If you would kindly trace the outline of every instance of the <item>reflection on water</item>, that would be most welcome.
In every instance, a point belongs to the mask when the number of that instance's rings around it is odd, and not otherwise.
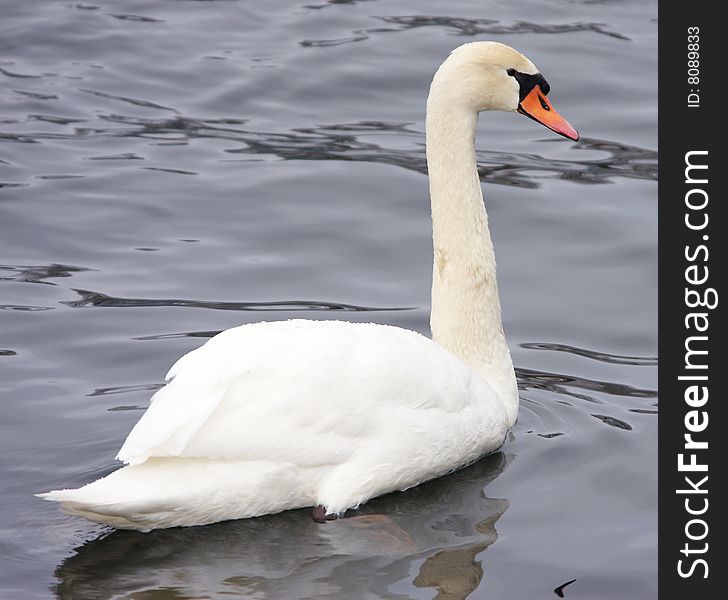
[[[315,311],[354,311],[356,312],[409,310],[405,307],[391,307],[387,308],[369,307],[343,303],[300,300],[291,300],[260,302],[229,302],[170,299],[123,298],[113,297],[97,292],[85,290],[72,289],[81,296],[81,300],[71,301],[63,301],[63,304],[76,308],[92,306],[99,307],[182,307],[205,308],[220,310],[247,311],[292,311],[296,310]]]
[[[520,390],[540,389],[597,403],[601,402],[589,395],[575,393],[568,388],[584,389],[610,395],[643,398],[657,398],[657,390],[635,388],[628,385],[612,382],[597,381],[573,375],[557,374],[522,368],[515,368]]]
[[[108,138],[132,138],[174,140],[176,144],[186,144],[195,139],[225,140],[244,145],[221,150],[229,155],[269,155],[288,160],[344,160],[387,164],[422,173],[427,172],[423,132],[404,122],[365,121],[296,128],[286,133],[250,130],[240,127],[246,120],[234,119],[203,120],[180,116],[164,119],[141,118],[116,114],[99,115],[101,122],[113,123],[115,127],[75,127],[72,133],[40,132],[26,132],[21,135],[4,134],[8,140],[31,142],[46,140],[84,141]],[[598,151],[605,154],[604,158],[584,160],[555,160],[531,153],[513,153],[479,150],[477,154],[481,179],[490,183],[529,188],[536,187],[538,180],[556,176],[578,183],[610,183],[617,177],[650,180],[657,180],[657,153],[651,150],[617,142],[584,136],[577,142],[570,143],[575,150]],[[144,161],[145,157],[137,152],[124,154],[90,156],[88,160]],[[120,97],[113,98],[133,104],[146,105],[146,101]],[[400,144],[407,139],[413,148],[395,148],[393,144]],[[168,172],[188,174],[194,171],[164,168]],[[390,138],[393,145],[387,146],[379,140]],[[161,170],[159,167],[137,167],[143,169]],[[231,160],[221,153],[219,161]]]
[[[603,24],[598,23],[582,22],[558,24],[551,23],[547,24],[524,21],[517,21],[509,25],[503,24],[494,19],[475,19],[417,15],[411,16],[377,17],[385,22],[400,26],[395,30],[429,26],[441,26],[453,29],[458,34],[468,36],[487,34],[516,33],[520,34],[531,33],[545,33],[549,34],[568,33],[581,31],[598,33],[624,40],[630,39],[618,32],[607,30]],[[385,29],[381,29],[378,31],[392,31]]]
[[[116,531],[85,543],[59,565],[55,572],[58,582],[55,590],[59,598],[71,600],[123,597],[163,600],[216,597],[295,598],[401,598],[388,588],[411,577],[413,585],[437,591],[435,598],[453,600],[464,599],[481,583],[488,559],[480,553],[497,540],[496,522],[508,507],[508,500],[488,498],[483,489],[506,469],[514,457],[498,452],[456,473],[405,492],[393,494],[371,501],[356,516],[319,525],[313,522],[307,509],[263,517],[199,527],[153,531],[149,533]]]
[[[631,425],[625,421],[608,415],[592,414],[591,416],[595,417],[607,425],[620,429],[630,431],[633,429]]]
[[[658,362],[657,357],[648,357],[628,356],[605,353],[577,347],[565,344],[543,343],[522,343],[521,347],[526,349],[545,350],[570,353],[579,356],[607,363],[631,365],[636,366],[657,366]]]
[[[87,271],[90,269],[82,267],[58,264],[50,264],[46,265],[34,265],[30,266],[8,265],[0,265],[0,272],[6,273],[0,276],[0,281],[15,281],[33,283],[41,283],[51,285],[56,285],[55,283],[47,281],[45,279],[70,277],[77,272]]]
[[[481,19],[440,16],[414,15],[416,16],[380,16],[375,18],[394,27],[379,27],[353,30],[351,36],[333,39],[304,40],[299,43],[304,47],[328,47],[368,40],[372,34],[403,31],[424,27],[442,27],[447,29],[450,34],[465,36],[472,36],[488,34],[552,34],[582,32],[592,32],[605,35],[622,40],[631,39],[620,33],[606,29],[602,23],[581,22],[554,24],[542,24],[520,20],[510,23],[503,23],[495,19]]]

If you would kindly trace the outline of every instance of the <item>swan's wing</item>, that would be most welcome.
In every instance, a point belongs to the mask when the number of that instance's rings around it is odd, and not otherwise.
[[[461,411],[475,396],[473,373],[458,359],[427,338],[407,330],[380,325],[296,320],[240,326],[223,332],[198,349],[182,357],[169,371],[170,382],[156,393],[149,408],[135,426],[117,456],[120,460],[135,465],[153,456],[180,456],[280,461],[306,466],[342,463],[359,448],[373,440],[381,442],[401,428],[403,420],[415,426],[426,410],[427,420]]]

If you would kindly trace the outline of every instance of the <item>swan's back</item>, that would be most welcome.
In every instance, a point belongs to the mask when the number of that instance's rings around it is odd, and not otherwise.
[[[135,465],[150,457],[178,456],[288,461],[306,468],[345,462],[369,440],[383,447],[386,438],[382,433],[391,430],[393,444],[409,435],[417,419],[427,420],[430,428],[438,417],[486,411],[491,426],[501,418],[500,402],[487,382],[458,359],[422,334],[391,326],[333,321],[293,320],[245,325],[222,332],[197,349],[182,357],[168,372],[169,383],[155,394],[149,409],[133,429],[119,453],[119,459]]]

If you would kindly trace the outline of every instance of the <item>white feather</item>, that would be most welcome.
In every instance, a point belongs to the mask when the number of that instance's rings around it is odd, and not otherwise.
[[[171,381],[156,393],[150,406],[129,435],[117,457],[130,465],[82,488],[52,492],[42,497],[64,503],[65,511],[119,527],[142,528],[199,524],[319,504],[336,514],[387,491],[405,489],[462,466],[501,445],[510,423],[503,405],[488,382],[435,342],[414,332],[389,326],[332,321],[293,320],[245,325],[222,332],[197,349],[181,358],[170,371]]]

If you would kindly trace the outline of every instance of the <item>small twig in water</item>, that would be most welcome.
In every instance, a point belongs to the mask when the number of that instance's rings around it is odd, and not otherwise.
[[[564,588],[573,583],[577,580],[576,579],[572,579],[554,589],[555,594],[559,597],[562,598],[564,597],[564,591],[563,593]]]

